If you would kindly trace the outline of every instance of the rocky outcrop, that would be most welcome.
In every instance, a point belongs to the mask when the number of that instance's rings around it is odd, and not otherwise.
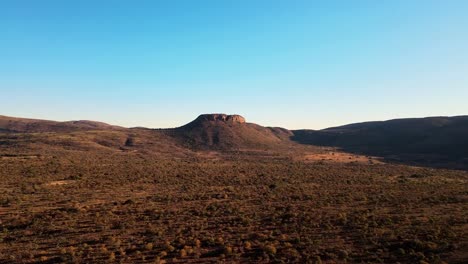
[[[195,149],[231,150],[246,149],[254,149],[258,148],[267,149],[276,149],[279,147],[288,147],[291,142],[289,139],[292,135],[290,131],[285,129],[264,127],[253,123],[247,123],[244,117],[237,115],[215,114],[204,114],[199,116],[193,121],[183,126],[168,131],[170,135],[178,140],[185,145]]]
[[[245,118],[239,115],[235,115],[217,114],[202,114],[204,115],[200,115],[196,120],[197,121],[220,121],[228,123],[246,123],[246,122]]]

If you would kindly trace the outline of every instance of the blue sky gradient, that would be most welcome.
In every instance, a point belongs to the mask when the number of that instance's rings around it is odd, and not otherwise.
[[[447,0],[379,1],[296,1],[268,0],[208,1],[88,1],[16,0],[0,2],[0,114],[14,116],[61,120],[91,119],[126,126],[175,127],[194,119],[198,114],[219,112],[244,115],[248,121],[264,125],[291,128],[322,128],[360,121],[423,116],[468,114],[468,1]]]

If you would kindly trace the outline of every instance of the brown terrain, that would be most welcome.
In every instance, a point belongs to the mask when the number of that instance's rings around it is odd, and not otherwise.
[[[0,116],[0,263],[285,263],[468,263],[468,178],[466,117],[442,117],[357,124],[318,131],[271,128],[249,123],[239,115],[210,114],[200,116],[191,123],[174,129],[125,128],[92,121],[57,122]]]

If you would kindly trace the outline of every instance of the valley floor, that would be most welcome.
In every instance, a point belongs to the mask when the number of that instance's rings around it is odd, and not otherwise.
[[[183,263],[237,262],[276,263],[292,262],[301,263],[466,263],[468,259],[468,172],[423,168],[386,164],[376,160],[345,154],[308,153],[297,156],[290,154],[243,152],[223,154],[208,152],[185,157],[159,157],[133,152],[96,152],[65,151],[58,153],[41,154],[3,155],[0,162],[0,263]]]

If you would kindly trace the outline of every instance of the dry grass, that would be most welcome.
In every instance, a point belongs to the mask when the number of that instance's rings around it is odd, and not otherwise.
[[[211,152],[177,155],[149,154],[142,150],[135,152],[99,147],[96,151],[59,150],[25,153],[21,155],[38,157],[32,159],[14,158],[3,159],[0,163],[0,263],[156,263],[160,262],[175,263],[255,262],[336,263],[425,263],[462,263],[467,261],[468,192],[467,188],[468,172],[429,169],[379,163],[347,162],[351,156],[343,153],[312,155],[308,152],[309,161],[303,162],[304,152],[247,151],[228,153]],[[320,162],[317,157],[338,156],[330,162]],[[20,155],[11,148],[8,155]]]
[[[337,163],[351,163],[374,164],[381,164],[383,163],[379,158],[375,157],[367,156],[336,151],[329,151],[331,152],[319,153],[306,154],[301,158],[300,156],[299,160],[306,162],[316,162]]]

